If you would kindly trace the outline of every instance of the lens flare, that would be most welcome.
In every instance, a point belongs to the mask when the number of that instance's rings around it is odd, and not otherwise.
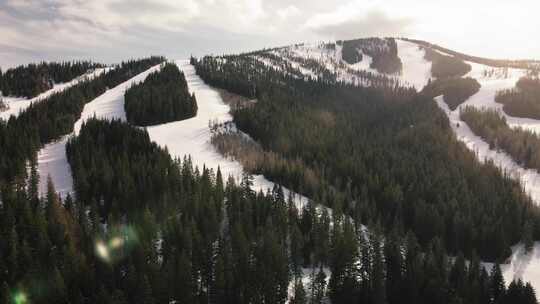
[[[95,247],[96,249],[96,254],[101,258],[106,261],[109,261],[110,259],[109,251],[106,245],[105,245],[103,241],[99,240],[96,243]]]
[[[103,261],[107,263],[114,263],[124,258],[137,243],[138,239],[135,229],[130,226],[124,225],[123,225],[112,228],[106,238],[98,238],[95,242],[95,251],[97,256]]]
[[[17,291],[19,292],[15,292],[13,296],[13,303],[16,304],[25,304],[29,303],[27,295],[23,292],[21,291]]]

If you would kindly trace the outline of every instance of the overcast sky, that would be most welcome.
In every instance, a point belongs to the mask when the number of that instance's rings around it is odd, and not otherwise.
[[[423,0],[221,0],[0,0],[0,65],[4,68],[36,60],[91,59],[107,63],[153,54],[165,55],[170,58],[184,58],[192,54],[197,55],[229,53],[300,42],[378,36],[403,36],[425,40],[474,55],[502,58],[540,58],[540,20],[537,16],[540,11],[540,0],[455,0],[451,1]]]

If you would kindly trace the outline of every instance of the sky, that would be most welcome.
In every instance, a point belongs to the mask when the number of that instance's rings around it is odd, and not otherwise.
[[[540,40],[538,34],[540,19],[535,16],[540,10],[540,0],[455,0],[451,1],[429,0],[184,0],[0,0],[0,67],[5,68],[42,60],[90,59],[108,64],[131,58],[152,55],[162,55],[176,59],[213,54],[233,53],[296,43],[379,36],[405,37],[425,40],[468,54],[492,58],[529,59],[540,59]]]

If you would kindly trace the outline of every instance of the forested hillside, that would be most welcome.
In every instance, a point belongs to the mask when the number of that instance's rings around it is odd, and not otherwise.
[[[0,90],[4,96],[15,96],[31,98],[52,88],[53,84],[58,83],[64,83],[84,74],[91,69],[102,66],[102,65],[86,61],[78,62],[44,62],[37,64],[30,64],[9,69],[4,72],[0,71]]]
[[[175,63],[166,63],[160,70],[149,75],[145,81],[128,89],[125,94],[125,108],[127,119],[130,123],[137,125],[144,126],[152,125],[191,118],[195,116],[197,112],[197,105],[195,96],[189,93],[184,74],[178,68]]]
[[[423,90],[424,93],[431,97],[443,95],[444,100],[452,111],[464,102],[470,97],[475,94],[480,90],[481,86],[476,79],[467,77],[467,78],[452,77],[450,78],[441,78],[430,81]]]
[[[111,70],[91,80],[82,82],[68,89],[52,95],[42,102],[34,103],[17,117],[11,117],[7,122],[0,119],[0,169],[0,185],[5,182],[10,182],[16,177],[25,177],[26,161],[32,158],[41,146],[71,132],[75,122],[80,116],[85,104],[103,93],[108,89],[121,83],[151,67],[164,61],[164,57],[151,57],[143,59],[124,62]]]
[[[382,73],[392,74],[399,73],[402,68],[402,63],[398,55],[397,46],[395,40],[392,38],[380,39],[382,38],[366,38],[363,39],[352,40],[337,42],[342,44],[342,53],[343,59],[350,64],[354,64],[363,60],[363,58],[360,52],[369,56],[373,59],[371,63],[371,68],[375,69]]]
[[[33,161],[27,186],[4,188],[0,210],[0,231],[5,238],[0,239],[0,267],[1,303],[10,303],[11,299],[23,299],[32,303],[258,303],[285,303],[292,287],[290,303],[322,303],[328,297],[335,303],[492,303],[536,304],[535,292],[529,284],[514,281],[507,289],[498,264],[489,275],[475,255],[468,264],[461,254],[453,261],[447,257],[442,243],[436,239],[421,248],[413,233],[406,234],[396,225],[384,240],[377,227],[368,235],[336,210],[333,214],[317,211],[311,203],[299,211],[277,186],[268,195],[250,190],[251,178],[246,174],[239,185],[232,178],[225,182],[219,170],[193,168],[189,159],[172,161],[165,151],[149,141],[147,132],[117,121],[102,121],[91,119],[82,128],[79,137],[70,141],[70,157],[79,184],[88,180],[85,176],[93,176],[91,195],[77,192],[76,199],[69,196],[62,202],[50,182],[47,198],[37,197],[37,172]],[[144,206],[130,201],[133,192],[129,181],[145,176],[144,184],[159,186],[136,189]],[[106,197],[112,192],[98,185],[107,184],[112,173],[118,181],[111,206],[94,197]],[[300,274],[307,265],[312,268],[312,284],[303,286]],[[125,168],[111,173],[114,166]]]
[[[526,168],[532,168],[540,171],[540,137],[535,133],[531,131],[518,128],[510,128],[507,123],[503,115],[499,112],[495,110],[481,110],[471,107],[466,107],[460,114],[461,119],[466,122],[474,133],[483,138],[493,149],[501,149],[508,153],[516,162]]]
[[[474,155],[455,139],[446,119],[432,100],[400,87],[390,87],[383,89],[353,87],[341,84],[333,85],[323,82],[298,82],[294,77],[279,76],[278,72],[255,65],[241,56],[237,57],[230,56],[223,59],[206,57],[194,62],[199,75],[208,83],[246,96],[258,98],[257,105],[234,111],[234,120],[238,127],[259,142],[264,150],[274,152],[291,163],[290,167],[276,166],[274,170],[265,169],[264,175],[336,210],[343,210],[359,222],[372,225],[379,221],[386,232],[395,226],[414,232],[423,247],[438,237],[451,255],[462,252],[469,257],[475,252],[487,261],[509,256],[509,246],[524,238],[526,223],[533,223],[535,240],[540,236],[538,229],[539,212],[517,183],[504,175],[491,162],[483,165],[477,162]]]
[[[438,78],[460,77],[466,74],[471,71],[471,66],[460,59],[456,57],[444,55],[430,48],[424,48],[425,52],[425,59],[432,62],[432,76]]]
[[[495,101],[504,105],[503,108],[506,113],[512,116],[522,117],[536,119],[540,119],[540,79],[533,77],[522,77],[516,84],[516,88],[499,91],[496,96]]]

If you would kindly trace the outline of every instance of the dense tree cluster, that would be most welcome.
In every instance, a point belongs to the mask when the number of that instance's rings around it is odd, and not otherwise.
[[[452,111],[455,109],[470,97],[475,94],[480,90],[481,86],[476,79],[468,77],[466,78],[461,78],[454,77],[450,78],[441,78],[434,80],[430,80],[427,85],[422,91],[432,97],[443,95],[444,100]]]
[[[160,70],[148,75],[144,82],[134,85],[125,92],[125,108],[127,119],[130,123],[137,125],[144,126],[159,124],[174,121],[187,119],[195,116],[197,112],[197,105],[195,95],[189,93],[187,83],[184,75],[174,63],[166,63]]]
[[[359,52],[360,51],[372,58],[371,68],[375,69],[382,73],[393,74],[401,72],[402,68],[402,62],[398,55],[397,42],[392,38],[366,38],[362,39],[358,39],[354,40],[342,41],[342,57],[347,63],[352,64],[359,62],[364,58]]]
[[[164,57],[151,57],[143,59],[124,62],[111,70],[91,80],[84,81],[74,86],[55,94],[40,102],[34,103],[16,117],[11,117],[7,122],[0,119],[0,166],[0,183],[10,181],[16,176],[25,176],[26,161],[32,157],[41,146],[71,132],[74,124],[81,114],[85,104],[102,94],[109,88],[116,86],[149,68],[164,61]]]
[[[146,131],[115,121],[100,121],[93,119],[83,126],[79,138],[71,141],[69,155],[83,154],[77,161],[83,165],[76,170],[93,174],[96,186],[89,197],[78,193],[63,200],[58,197],[49,179],[47,197],[38,199],[37,190],[38,177],[35,160],[31,162],[29,182],[3,188],[0,210],[0,261],[0,304],[9,304],[15,298],[24,298],[32,303],[133,303],[137,304],[160,303],[286,303],[325,303],[328,298],[334,303],[426,303],[536,304],[534,288],[520,281],[512,282],[507,289],[500,268],[496,263],[489,274],[475,255],[467,262],[461,253],[454,259],[449,258],[441,242],[434,238],[423,251],[413,233],[404,233],[401,225],[396,225],[384,240],[377,227],[370,234],[336,209],[331,216],[326,210],[309,203],[300,209],[276,187],[265,194],[251,191],[252,178],[246,174],[238,185],[231,177],[225,182],[218,167],[216,174],[208,168],[194,168],[189,158],[173,161],[165,151],[149,141]],[[110,182],[110,170],[104,163],[127,168],[115,174],[119,181],[144,178],[146,185],[162,182],[160,194],[154,187],[137,189],[117,185],[114,203],[130,208],[103,208],[103,200],[96,201],[94,197],[108,197],[109,189],[97,186]],[[130,196],[134,190],[148,200],[146,205],[133,204]],[[130,166],[125,157],[136,153],[137,163]],[[173,193],[166,206],[159,204],[164,196]],[[76,183],[82,182],[80,172],[74,175]],[[309,284],[302,284],[306,274],[311,279]]]
[[[480,164],[469,150],[456,140],[445,116],[430,99],[400,87],[366,88],[306,81],[297,84],[295,79],[276,75],[270,70],[252,65],[243,56],[230,57],[225,61],[206,57],[198,61],[192,60],[199,75],[209,84],[247,96],[257,95],[259,101],[253,106],[234,111],[234,119],[238,127],[259,142],[265,151],[274,152],[292,164],[285,170],[264,171],[266,176],[337,210],[342,210],[359,222],[366,223],[379,221],[386,231],[397,224],[413,231],[423,247],[435,238],[440,238],[449,252],[455,254],[460,251],[470,258],[475,250],[483,259],[492,260],[509,255],[509,246],[523,239],[525,223],[532,222],[535,240],[540,237],[539,212],[517,182],[506,176],[492,163]],[[294,166],[295,161],[300,160],[303,166]]]
[[[496,95],[495,101],[504,105],[503,108],[506,113],[513,116],[523,117],[527,118],[540,119],[540,78],[534,77],[522,77],[516,84],[516,88],[499,91]]]
[[[147,132],[143,129],[132,128],[118,120],[106,121],[91,119],[83,124],[79,136],[70,139],[66,146],[66,151],[74,179],[74,186],[79,200],[90,203],[94,202],[100,209],[100,214],[109,214],[116,218],[125,214],[150,207],[163,210],[172,202],[179,200],[178,193],[170,186],[180,182],[179,177],[174,169],[175,165],[166,151],[160,149],[157,144],[151,142]]]
[[[435,50],[451,55],[464,61],[468,61],[486,65],[493,67],[508,67],[526,69],[533,69],[538,70],[538,66],[540,65],[540,60],[513,60],[495,59],[491,59],[475,56],[473,56],[458,52],[441,46],[424,41],[404,38],[401,39],[415,43],[422,46],[426,48]]]
[[[474,107],[467,107],[460,112],[461,119],[467,123],[473,132],[489,143],[491,149],[502,149],[512,157],[518,163],[527,168],[533,168],[540,171],[540,138],[535,132],[518,128],[510,128],[503,114],[496,110],[491,109],[485,110],[481,110]]]
[[[55,83],[62,83],[67,82],[101,65],[87,61],[79,61],[77,62],[44,62],[37,64],[34,63],[9,69],[3,73],[0,69],[0,90],[4,96],[14,96],[31,98],[52,88]]]
[[[471,71],[472,67],[459,58],[457,57],[444,55],[430,48],[424,48],[425,54],[425,59],[432,62],[432,66],[431,70],[432,76],[438,78],[459,77],[463,76]]]

